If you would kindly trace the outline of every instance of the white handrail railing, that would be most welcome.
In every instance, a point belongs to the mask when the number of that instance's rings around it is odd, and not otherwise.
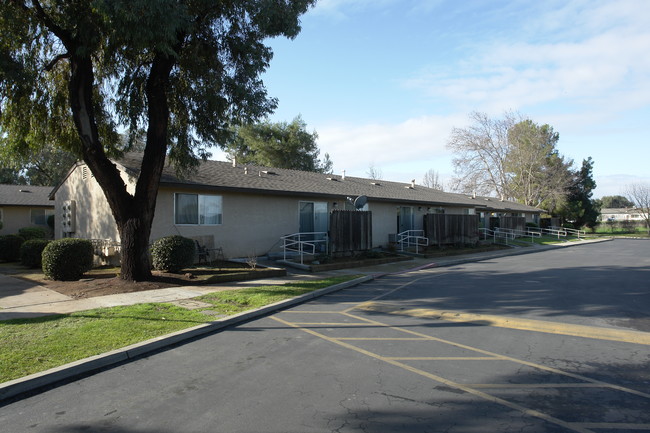
[[[408,248],[413,245],[416,247],[416,254],[418,254],[420,245],[429,246],[429,239],[423,236],[425,231],[421,230],[408,230],[397,234],[397,242],[400,246],[400,251],[404,251],[404,245]]]
[[[583,239],[586,235],[586,232],[582,230],[568,228],[558,227],[551,226],[550,229],[559,230],[563,231],[568,234],[570,235],[577,236],[578,240],[582,235]]]
[[[494,231],[498,233],[503,233],[507,239],[516,239],[521,238],[530,237],[530,243],[534,245],[534,238],[538,238],[541,237],[541,233],[537,231],[533,230],[523,230],[504,228],[495,228]]]
[[[328,249],[328,237],[327,232],[303,232],[282,236],[281,239],[285,262],[287,258],[287,252],[297,252],[300,256],[300,263],[303,264],[305,254],[314,255],[316,254],[317,245],[324,244],[325,246],[325,252],[327,255]]]
[[[543,229],[542,228],[543,232],[550,234],[548,235],[557,236],[558,241],[561,237],[566,237],[567,233],[566,229],[559,227],[549,227]]]

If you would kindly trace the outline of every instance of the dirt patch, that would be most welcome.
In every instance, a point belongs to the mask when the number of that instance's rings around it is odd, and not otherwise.
[[[216,268],[193,268],[184,270],[179,273],[168,273],[160,271],[152,271],[153,278],[149,281],[137,282],[121,280],[118,275],[119,268],[97,269],[90,270],[80,281],[55,281],[46,279],[40,270],[28,269],[16,263],[0,263],[0,273],[27,280],[73,298],[86,298],[116,294],[129,293],[173,287],[194,285],[211,284],[223,282],[247,280],[285,275],[286,271],[282,269],[271,269],[260,267],[253,270],[246,264],[235,262],[227,262]]]
[[[136,282],[122,280],[113,273],[107,274],[95,274],[82,279],[78,281],[59,281],[45,280],[39,281],[39,284],[52,290],[73,298],[83,298],[144,291],[193,284],[196,280],[181,274],[172,274],[154,271],[152,281]]]

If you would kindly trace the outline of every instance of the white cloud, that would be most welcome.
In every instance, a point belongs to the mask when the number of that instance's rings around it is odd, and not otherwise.
[[[647,55],[647,48],[650,44],[650,13],[647,6],[642,7],[647,13],[632,10],[626,14],[618,10],[614,22],[605,32],[587,34],[603,27],[602,18],[612,6],[607,4],[598,9],[590,10],[591,23],[582,22],[581,36],[569,42],[555,42],[555,35],[543,35],[525,42],[513,43],[506,41],[492,42],[473,47],[473,54],[451,65],[447,72],[433,74],[425,71],[405,82],[405,86],[424,91],[432,97],[440,98],[458,107],[500,112],[506,109],[523,109],[540,104],[560,101],[577,109],[598,107],[608,112],[636,108],[650,103],[650,59]],[[639,21],[646,21],[646,26],[639,25]],[[441,70],[436,64],[435,71]],[[575,33],[575,23],[571,27]]]
[[[421,177],[428,168],[434,168],[440,171],[451,171],[450,162],[450,153],[445,147],[453,126],[461,126],[467,121],[465,115],[459,116],[425,116],[409,119],[397,124],[378,124],[350,125],[346,124],[317,126],[319,137],[318,144],[322,154],[329,153],[337,171],[345,169],[349,175],[364,177],[371,165],[382,171],[385,180],[401,180],[394,178],[408,172],[407,176]],[[446,162],[440,166],[441,160]]]

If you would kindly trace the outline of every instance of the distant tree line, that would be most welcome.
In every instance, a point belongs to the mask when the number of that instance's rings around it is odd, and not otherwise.
[[[543,209],[554,215],[561,216],[578,227],[594,227],[599,213],[599,205],[592,197],[596,184],[593,178],[593,161],[591,157],[585,158],[579,168],[574,168],[574,162],[560,154],[557,147],[560,136],[549,124],[540,125],[518,113],[506,112],[502,118],[493,119],[484,113],[474,112],[470,114],[470,125],[465,128],[453,128],[447,147],[455,153],[453,161],[455,175],[451,182],[452,189],[460,192],[496,196]]]

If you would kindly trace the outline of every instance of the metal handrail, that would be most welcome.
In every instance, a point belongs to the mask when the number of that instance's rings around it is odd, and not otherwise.
[[[397,242],[400,246],[400,251],[404,251],[404,247],[405,243],[408,249],[411,245],[415,245],[416,249],[416,254],[418,254],[420,245],[429,246],[429,238],[423,236],[425,232],[422,230],[408,230],[397,234]],[[422,240],[425,243],[421,243]]]
[[[567,233],[566,229],[559,227],[549,227],[543,229],[542,228],[543,232],[550,234],[548,235],[557,236],[558,241],[561,237],[566,237]]]
[[[499,243],[503,243],[508,246],[508,240],[511,235],[504,231],[493,230],[485,228],[479,228],[479,232],[483,232],[484,239],[488,240],[488,237],[492,237],[493,244]],[[497,239],[504,239],[504,242],[497,242]]]
[[[495,231],[506,234],[506,236],[514,240],[520,238],[530,237],[530,244],[534,244],[534,238],[538,237],[537,238],[541,237],[541,232],[534,230],[522,230],[506,228],[495,228]]]
[[[282,236],[281,238],[284,257],[285,262],[287,258],[287,251],[300,253],[300,263],[304,265],[304,254],[315,255],[316,251],[317,244],[325,244],[326,255],[328,252],[328,237],[327,232],[303,232]],[[321,235],[324,239],[315,239]]]
[[[554,227],[552,226],[549,228],[553,229],[562,230],[569,234],[577,237],[579,240],[582,235],[583,239],[586,235],[586,231],[575,229],[559,227]]]

